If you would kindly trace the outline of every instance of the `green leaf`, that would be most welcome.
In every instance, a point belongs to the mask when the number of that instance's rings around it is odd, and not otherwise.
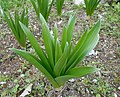
[[[54,0],[52,0],[49,6],[48,11],[46,17],[46,22],[48,18],[51,10],[52,6],[54,2]]]
[[[8,24],[8,25],[11,29],[17,40],[18,39],[19,39],[18,35],[17,35],[14,23],[11,17],[10,20],[7,15],[4,13],[4,17]],[[9,14],[9,16],[10,16],[10,15]]]
[[[58,37],[55,44],[55,65],[56,63],[62,55],[62,51],[60,43],[58,39]]]
[[[25,8],[22,12],[21,16],[21,20],[23,23],[25,12]]]
[[[35,0],[30,0],[33,6],[38,17],[39,17],[39,10],[41,9],[38,9],[37,4],[36,6]]]
[[[54,70],[56,76],[61,76],[59,75],[63,72],[62,71],[66,65],[67,59],[69,55],[70,52],[69,47],[67,42],[65,48],[65,49],[63,53],[55,65]]]
[[[74,28],[76,20],[76,17],[74,16],[72,17],[71,15],[70,18],[68,22],[67,29],[67,39],[68,43],[70,43],[72,39]]]
[[[58,87],[59,87],[58,83],[56,82],[52,76],[43,66],[43,64],[41,64],[42,62],[34,56],[29,53],[25,52],[27,51],[22,50],[12,49],[12,51],[13,51],[24,58],[32,64],[42,72],[48,79],[52,84],[53,86],[57,88]]]
[[[64,85],[64,83],[70,79],[74,78],[78,78],[84,76],[95,72],[99,70],[100,70],[100,69],[93,67],[75,67],[77,68],[73,68],[68,71],[65,75],[57,77],[54,79],[58,82],[56,83],[59,83],[59,85]]]
[[[36,39],[29,29],[23,24],[20,22],[21,27],[26,35],[31,44],[35,50],[37,54],[44,64],[43,64],[46,69],[52,74],[52,69],[49,64],[46,56],[42,49],[40,47]]]
[[[82,36],[78,42],[75,46],[68,59],[67,68],[71,65],[68,65],[74,63],[72,62],[76,60],[75,59],[79,56],[77,54],[79,53],[76,51],[80,51],[79,50],[83,45],[86,40],[88,35],[88,31],[86,29],[86,31]],[[76,53],[76,57],[75,55]],[[74,54],[74,58],[73,56]]]
[[[78,42],[79,46],[79,49],[78,47],[76,44],[77,47],[74,47],[78,49],[75,49],[75,52],[73,49],[73,53],[74,52],[72,56],[69,60],[67,64],[67,68],[68,70],[73,67],[74,67],[81,61],[82,61],[83,58],[97,45],[99,38],[98,32],[100,31],[100,19],[93,28],[89,31],[87,36],[85,35],[86,36],[85,40],[82,38],[81,39],[79,40],[80,42]],[[83,42],[81,41],[83,40],[81,40],[82,39],[84,40]],[[84,33],[85,34],[88,32]]]
[[[14,18],[13,20],[11,16],[10,13],[8,17],[5,13],[4,16],[6,17],[4,17],[12,31],[15,37],[19,43],[22,47],[26,47],[26,37],[19,24],[19,20],[20,21],[26,25],[28,26],[28,14],[25,16],[25,10],[23,10],[21,15],[19,15],[17,10],[16,9]],[[26,20],[23,19],[27,18]]]
[[[59,76],[54,79],[58,82],[56,83],[59,83],[59,86],[63,86],[67,80],[68,82],[69,79],[76,78],[74,76],[70,75],[62,75],[64,76]]]
[[[39,9],[40,9],[40,10],[39,14],[40,12],[45,19],[46,20],[47,20],[46,15],[47,17],[48,9],[48,2],[49,4],[48,0],[37,0]]]
[[[81,77],[95,72],[99,70],[100,70],[100,69],[93,67],[76,67],[71,69],[65,74],[70,75],[72,75],[76,77]]]
[[[67,30],[65,26],[63,29],[62,35],[62,39],[61,44],[62,51],[63,53],[67,40]]]
[[[53,38],[48,27],[46,22],[41,14],[40,15],[40,19],[42,23],[42,36],[44,43],[47,55],[48,55],[48,59],[53,70],[54,66],[54,61],[53,58],[54,60],[53,53],[53,48],[52,50],[53,44]]]
[[[61,15],[62,7],[64,3],[65,0],[56,0],[57,13],[59,15]]]
[[[91,14],[92,13],[94,13],[94,11],[101,0],[97,0],[93,5]]]
[[[56,24],[56,22],[54,26],[54,30],[53,33],[54,31],[54,35],[55,43],[58,37],[58,29]]]
[[[55,0],[52,0],[52,2],[49,7],[49,0],[41,0],[33,1],[35,0],[30,0],[34,8],[38,18],[39,20],[39,15],[41,14],[39,14],[40,12],[47,22],[49,14],[54,1]]]
[[[28,28],[28,19],[29,21],[28,13],[28,9],[25,10],[24,18],[21,19],[22,23],[26,25]]]
[[[85,3],[87,16],[91,16],[94,12],[94,11],[101,0],[84,0]]]
[[[16,32],[19,37],[19,41],[20,39],[20,35],[19,22],[19,18],[18,11],[15,11],[15,24]]]

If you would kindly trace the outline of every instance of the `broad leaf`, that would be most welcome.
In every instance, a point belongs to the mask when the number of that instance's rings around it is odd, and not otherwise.
[[[73,54],[69,60],[67,64],[67,68],[68,70],[73,67],[74,67],[81,61],[82,61],[83,58],[96,46],[99,39],[99,37],[98,33],[100,29],[100,21],[98,21],[96,25],[88,32],[87,32],[83,34],[87,34],[82,36],[85,38],[81,38],[79,41],[81,41],[77,43],[79,44],[79,49],[78,46],[78,45],[76,45],[77,47],[74,48],[78,48],[72,51],[75,52],[71,54]],[[82,39],[84,40],[81,40]]]
[[[53,44],[53,38],[48,27],[46,22],[41,14],[40,15],[40,19],[42,23],[42,36],[44,43],[47,55],[48,55],[48,59],[53,70],[54,66],[53,53],[53,48],[52,50]]]
[[[29,29],[23,24],[20,22],[21,27],[26,35],[31,44],[35,50],[37,54],[44,64],[43,64],[46,69],[50,72],[52,73],[52,70],[48,62],[47,58],[45,54],[39,45],[36,39]]]
[[[64,85],[65,82],[72,78],[77,78],[90,74],[95,72],[99,70],[98,68],[92,67],[75,67],[77,68],[73,68],[67,72],[68,73],[62,76],[56,77],[55,79],[60,85]]]
[[[43,63],[38,59],[34,57],[36,56],[30,55],[32,54],[25,52],[27,51],[22,50],[12,49],[12,51],[13,51],[24,58],[32,64],[42,72],[48,79],[52,84],[53,86],[57,88],[58,87],[59,87],[58,83],[56,82],[52,76],[43,66],[44,65],[40,63]]]

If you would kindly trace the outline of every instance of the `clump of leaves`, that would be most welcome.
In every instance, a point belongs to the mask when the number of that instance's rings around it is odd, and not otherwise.
[[[23,31],[19,23],[19,20],[21,22],[28,27],[28,10],[26,9],[27,10],[24,9],[21,14],[20,16],[17,10],[15,13],[14,20],[10,14],[7,16],[7,14],[4,14],[4,17],[6,21],[8,24],[8,25],[11,29],[15,37],[19,43],[22,47],[26,47],[26,36]]]
[[[51,3],[49,8],[49,0],[40,0],[34,1],[36,0],[30,0],[35,10],[37,16],[39,19],[39,13],[41,13],[45,19],[46,20],[47,20],[50,13],[51,8],[54,1],[55,0],[51,0],[53,1]]]
[[[66,25],[63,29],[61,43],[60,40],[58,38],[58,29],[56,25],[54,27],[54,36],[51,34],[46,22],[42,15],[40,13],[40,19],[42,26],[42,36],[44,43],[45,49],[45,53],[43,50],[39,45],[39,44],[34,36],[31,32],[25,25],[20,22],[20,24],[23,30],[31,44],[35,50],[35,51],[38,56],[38,57],[35,56],[23,50],[19,50],[14,48],[12,50],[24,58],[32,64],[42,72],[48,79],[52,85],[56,88],[58,88],[62,86],[67,81],[72,78],[76,78],[81,77],[94,72],[98,71],[99,69],[94,67],[78,66],[78,65],[91,50],[95,47],[98,42],[99,38],[99,33],[98,35],[100,28],[100,21],[98,21],[94,27],[84,33],[81,38],[75,46],[73,48],[72,40],[73,32],[75,24],[76,19],[75,16],[71,16],[68,22],[67,27]]]
[[[86,8],[86,12],[87,16],[91,16],[94,12],[96,8],[101,0],[84,0]]]
[[[39,13],[41,13],[47,22],[52,6],[54,2],[54,0],[51,0],[51,3],[50,0],[37,0],[37,2],[34,0],[30,0],[34,8],[38,18],[39,18]],[[56,0],[57,14],[60,15],[61,15],[62,7],[64,3],[64,0]]]

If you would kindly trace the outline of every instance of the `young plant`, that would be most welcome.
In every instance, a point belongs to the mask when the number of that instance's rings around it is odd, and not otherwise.
[[[21,22],[28,27],[28,10],[27,9],[25,10],[26,9],[23,10],[21,15],[18,14],[18,11],[15,12],[15,15],[13,20],[12,17],[9,13],[9,16],[7,16],[4,12],[4,17],[8,24],[8,25],[11,29],[15,37],[19,43],[22,47],[26,47],[26,36],[23,31],[19,23],[19,20]]]
[[[90,17],[94,12],[94,11],[101,0],[84,0],[85,3],[87,16]]]
[[[51,1],[50,6],[49,4],[49,0],[37,0],[37,2],[34,0],[30,0],[34,8],[38,18],[39,18],[39,13],[41,13],[47,22],[51,9],[51,8],[54,2],[54,0]]]
[[[54,27],[54,31],[53,29],[54,35],[54,36],[51,34],[46,22],[42,15],[40,13],[40,19],[42,26],[42,37],[44,42],[45,50],[45,52],[39,45],[39,44],[34,36],[26,26],[20,22],[20,24],[23,30],[35,51],[38,56],[38,57],[23,50],[19,50],[14,48],[12,50],[16,53],[24,58],[32,64],[42,72],[47,78],[54,87],[57,88],[61,87],[67,81],[72,78],[76,78],[81,77],[94,72],[100,70],[94,67],[80,66],[79,65],[80,63],[89,52],[95,47],[98,42],[99,38],[99,33],[98,35],[100,28],[100,21],[98,21],[94,27],[84,33],[81,38],[75,46],[73,47],[72,41],[73,31],[75,24],[75,20],[76,22],[75,16],[71,16],[66,27],[63,28],[61,43],[60,40],[58,38],[58,29],[56,25]]]
[[[61,15],[62,10],[62,6],[63,6],[65,0],[56,0],[56,4],[57,12],[58,15]]]
[[[37,3],[35,0],[31,0],[31,2],[34,8],[38,18],[39,18],[39,13],[41,13],[47,22],[52,6],[54,2],[54,0],[52,0],[50,1],[52,2],[48,2],[51,0],[41,0],[37,0]],[[62,7],[64,3],[64,0],[56,0],[56,4],[57,12],[58,15],[61,15]]]

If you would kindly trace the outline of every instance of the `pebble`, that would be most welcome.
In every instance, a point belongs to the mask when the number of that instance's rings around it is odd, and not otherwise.
[[[116,93],[114,93],[114,97],[118,97]]]
[[[96,51],[92,50],[88,55],[97,55],[98,53],[98,51]]]
[[[82,81],[85,77],[81,77]]]
[[[6,84],[6,82],[0,82],[1,85]]]
[[[20,77],[24,77],[26,75],[22,74],[21,73]]]
[[[75,79],[71,79],[68,81],[73,82],[75,81]]]
[[[84,0],[73,0],[74,4],[78,5],[83,4],[84,4]]]
[[[59,26],[62,22],[62,20],[57,23]]]
[[[118,90],[120,90],[120,86],[119,85]]]
[[[2,73],[4,74],[8,73],[6,72]]]
[[[93,82],[96,83],[98,81],[95,79],[93,79]]]

